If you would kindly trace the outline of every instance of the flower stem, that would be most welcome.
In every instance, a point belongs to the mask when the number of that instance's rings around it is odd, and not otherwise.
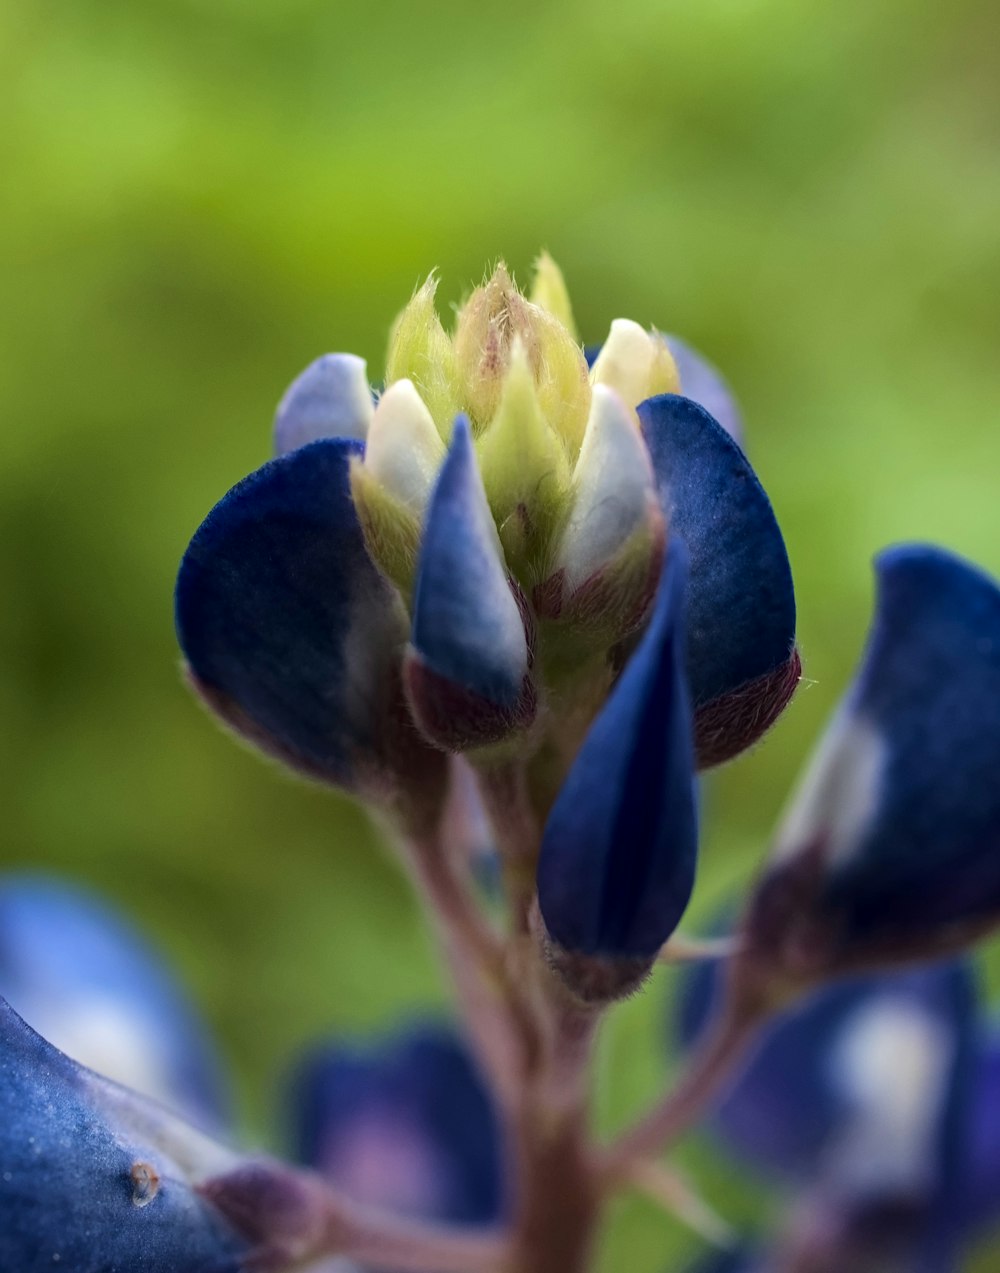
[[[701,1119],[728,1079],[752,1042],[768,1012],[759,1005],[742,1005],[739,1000],[730,1000],[711,1027],[707,1037],[694,1054],[677,1085],[636,1124],[605,1151],[601,1157],[601,1172],[609,1188],[628,1178],[635,1161],[655,1155],[675,1141]]]

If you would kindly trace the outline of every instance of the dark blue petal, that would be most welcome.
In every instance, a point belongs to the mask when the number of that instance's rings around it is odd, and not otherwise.
[[[503,556],[480,477],[468,421],[461,415],[456,422],[450,449],[439,474],[426,515],[415,587],[412,644],[423,663],[436,675],[498,707],[514,711],[522,697],[529,666],[529,649],[522,611],[508,581]]]
[[[545,828],[538,870],[538,901],[550,936],[566,951],[627,958],[652,956],[670,935],[687,906],[694,880],[697,840],[690,705],[683,670],[684,649],[682,615],[687,558],[676,538],[671,544],[664,576],[647,630],[586,737],[552,809]]]
[[[963,1195],[963,1223],[974,1230],[995,1228],[1000,1222],[1000,1033],[995,1030],[979,1042],[972,1074],[969,1108],[969,1136],[966,1159],[961,1175]]]
[[[657,477],[661,500],[671,531],[687,542],[691,560],[687,610],[688,640],[687,669],[696,710],[786,667],[793,653],[796,617],[792,577],[784,543],[768,498],[739,447],[706,410],[687,398],[662,394],[639,404],[638,411]]]
[[[327,354],[312,362],[290,386],[278,407],[274,427],[275,454],[282,455],[323,438],[365,439],[373,410],[372,396],[367,381],[364,361],[352,354]]]
[[[43,876],[12,876],[0,883],[0,994],[37,1031],[82,1064],[161,1101],[204,1127],[222,1128],[227,1121],[221,1066],[203,1028],[179,987],[145,942],[114,911],[83,891]]]
[[[913,1112],[919,1119],[926,1111],[931,1135],[916,1134],[917,1162],[893,1162],[892,1173],[879,1180],[878,1154],[866,1152],[864,1168],[874,1174],[863,1183],[868,1201],[879,1196],[880,1186],[893,1195],[900,1185],[899,1168],[912,1170],[912,1180],[929,1181],[921,1222],[942,1202],[942,1191],[953,1186],[964,1150],[961,1122],[971,1048],[977,1026],[974,979],[967,963],[953,962],[906,972],[853,978],[817,992],[773,1020],[760,1044],[716,1110],[713,1124],[728,1144],[749,1161],[802,1187],[820,1180],[841,1192],[857,1186],[856,1164],[847,1148],[864,1147],[865,1123],[878,1136],[878,1090],[859,1090],[856,1070],[880,1028],[883,1042],[918,1036],[940,1047],[941,1071],[928,1067],[925,1089]],[[689,1048],[707,1026],[722,988],[721,965],[706,961],[687,970],[680,1000],[679,1034],[684,1046]],[[894,1083],[904,1083],[928,1056],[905,1056],[901,1044]],[[890,1090],[881,1094],[888,1105],[896,1094]],[[920,1030],[906,1029],[915,1020]]]
[[[499,1130],[490,1099],[468,1053],[450,1028],[419,1024],[378,1047],[352,1047],[334,1043],[316,1049],[305,1060],[296,1075],[292,1093],[292,1116],[298,1157],[362,1202],[423,1219],[462,1224],[487,1224],[499,1219],[503,1206]]]
[[[189,1184],[193,1158],[215,1166],[232,1158],[225,1150],[206,1147],[197,1132],[189,1143],[182,1125],[138,1097],[83,1070],[42,1040],[0,999],[0,1268],[15,1273],[49,1273],[56,1267],[79,1273],[237,1273],[244,1268],[245,1245]],[[156,1130],[168,1122],[169,1137],[159,1138]]]
[[[710,414],[736,442],[742,443],[744,430],[740,411],[730,387],[717,368],[695,349],[675,335],[663,334],[678,369],[681,389],[684,396],[693,400],[706,409]]]
[[[711,1252],[688,1267],[686,1273],[755,1273],[761,1267],[751,1249],[742,1247]]]
[[[316,442],[266,464],[227,493],[199,528],[181,564],[176,593],[176,620],[179,639],[199,689],[224,719],[256,743],[308,773],[352,788],[393,766],[392,749],[407,745],[412,728],[400,716],[399,665],[406,632],[401,603],[370,562],[350,495],[347,466],[361,445],[337,439]]]

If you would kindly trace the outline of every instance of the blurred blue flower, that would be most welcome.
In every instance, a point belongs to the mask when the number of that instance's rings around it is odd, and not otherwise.
[[[228,1170],[236,1160],[232,1155],[155,1104],[80,1067],[37,1035],[4,1001],[0,999],[0,1268],[16,1273],[39,1273],[59,1267],[78,1273],[109,1273],[113,1270],[142,1270],[152,1273],[242,1273],[248,1246],[196,1190],[201,1181]]]
[[[0,994],[44,1038],[83,1065],[159,1100],[205,1128],[220,1129],[228,1123],[228,1105],[220,1060],[182,990],[142,937],[105,903],[82,890],[53,878],[25,873],[0,879]]]
[[[975,981],[966,962],[956,962],[904,972],[853,978],[822,990],[777,1017],[764,1031],[751,1057],[715,1108],[712,1123],[725,1142],[747,1160],[825,1209],[821,1232],[848,1265],[847,1252],[903,1252],[906,1268],[939,1270],[950,1267],[969,1227],[961,1218],[971,1173],[969,1128],[978,1024]],[[686,970],[679,1007],[678,1032],[683,1047],[691,1047],[707,1027],[723,985],[719,965],[706,962]]]
[[[313,1048],[293,1076],[289,1101],[295,1156],[324,1175],[357,1201],[417,1218],[459,1224],[488,1224],[499,1219],[504,1209],[504,1187],[499,1126],[489,1096],[464,1045],[449,1027],[419,1022],[395,1034],[382,1043],[356,1046],[333,1041]]]

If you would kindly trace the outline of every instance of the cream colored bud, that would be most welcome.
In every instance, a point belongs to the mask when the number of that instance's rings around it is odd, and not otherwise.
[[[647,331],[631,320],[617,319],[612,322],[610,332],[591,370],[590,376],[592,385],[607,385],[616,390],[628,406],[633,408],[646,399],[658,394],[679,392],[680,383],[676,365],[664,338],[659,333]]]
[[[604,384],[595,386],[588,425],[573,477],[574,501],[554,565],[564,571],[565,595],[571,595],[580,585],[611,561],[638,530],[649,525],[652,517],[658,517],[654,473],[634,409],[627,406],[618,393]]]
[[[445,447],[429,410],[411,380],[403,379],[390,384],[378,401],[369,430],[364,465],[374,479],[402,504],[419,514],[423,512],[445,453]]]

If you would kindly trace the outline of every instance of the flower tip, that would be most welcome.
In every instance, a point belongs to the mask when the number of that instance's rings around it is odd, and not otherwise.
[[[673,931],[687,905],[693,887],[697,842],[690,705],[684,675],[682,617],[687,561],[683,543],[672,540],[663,577],[647,630],[589,731],[546,821],[538,869],[538,904],[551,944],[564,952],[613,960],[652,960]]]
[[[354,354],[325,354],[308,366],[290,386],[278,407],[274,427],[275,454],[282,455],[322,438],[337,437],[362,440],[366,437],[374,409],[365,360]]]
[[[407,660],[407,687],[413,712],[430,740],[451,751],[462,741],[469,747],[477,729],[482,731],[484,743],[496,740],[497,731],[508,733],[534,715],[535,695],[530,681],[531,645],[526,624],[528,609],[509,576],[479,471],[468,418],[462,415],[455,419],[450,446],[430,498],[420,550],[414,596],[411,647]]]

